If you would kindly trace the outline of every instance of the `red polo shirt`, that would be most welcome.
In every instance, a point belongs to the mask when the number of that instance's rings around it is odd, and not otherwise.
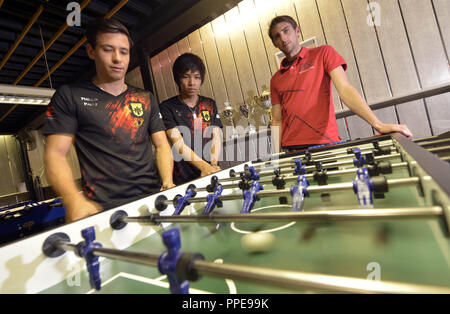
[[[333,104],[330,72],[340,66],[346,70],[347,66],[345,61],[331,46],[325,45],[320,47],[309,49],[303,46],[297,59],[293,64],[286,66],[285,59],[281,64],[280,70],[275,73],[271,80],[271,100],[273,104],[280,104],[282,108],[282,134],[281,147],[314,144],[325,144],[340,141]]]

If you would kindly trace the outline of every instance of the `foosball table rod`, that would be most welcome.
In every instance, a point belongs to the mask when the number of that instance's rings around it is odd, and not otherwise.
[[[284,163],[289,163],[298,158],[304,157],[306,154],[310,154],[311,157],[315,157],[320,158],[326,156],[332,156],[349,154],[353,154],[353,149],[357,148],[361,148],[361,150],[368,150],[372,151],[375,147],[383,149],[389,147],[393,147],[393,142],[390,140],[385,142],[378,145],[371,143],[351,146],[344,149],[330,151],[326,151],[312,152],[306,151],[295,156],[283,157],[283,155],[277,154],[271,155],[280,158],[274,159],[273,162]],[[265,167],[267,163],[272,162],[272,161],[262,161],[260,162],[253,162],[252,165],[256,168],[261,167]]]
[[[348,169],[338,170],[332,171],[328,171],[327,174],[328,177],[338,177],[344,175],[352,174],[356,174],[358,168],[350,168]],[[408,162],[400,162],[402,163],[385,164],[387,169],[388,167],[390,171],[394,169],[400,169],[408,167]],[[296,181],[299,175],[290,175],[288,176],[282,176],[282,178],[285,182],[292,181]],[[239,187],[239,183],[229,184],[223,185],[224,190],[225,189],[235,188]],[[258,181],[262,184],[268,184],[273,183],[273,178],[260,180]],[[308,179],[314,178],[314,173],[308,173],[303,175]],[[196,192],[208,191],[207,187],[203,188],[195,188]],[[223,179],[219,182],[229,182],[231,180]],[[442,161],[446,159],[450,160],[450,157],[446,158],[442,158]],[[390,172],[382,172],[382,174],[386,174]],[[235,177],[235,180],[242,180],[240,179]]]
[[[354,165],[354,160],[349,160],[347,161],[343,161],[330,163],[326,163],[322,165],[322,169],[338,168],[344,166]],[[238,180],[240,179],[241,174],[246,175],[246,172],[236,172],[232,169],[230,172],[230,178],[221,179],[221,182],[228,182]],[[401,158],[401,153],[393,153],[395,154],[374,157],[374,162],[381,162],[390,159],[397,158]],[[289,174],[294,172],[295,165],[288,165],[288,166],[280,168],[280,174]],[[270,176],[274,175],[274,170],[265,170],[258,173],[260,177],[266,176]],[[316,165],[306,166],[305,169],[307,171],[316,171]]]
[[[100,265],[98,257],[102,257],[157,267],[160,272],[168,276],[172,293],[189,293],[189,281],[198,281],[202,275],[214,277],[245,281],[299,291],[306,288],[337,292],[356,293],[423,293],[432,294],[443,293],[450,294],[450,289],[446,287],[430,286],[383,281],[372,281],[363,279],[339,276],[317,274],[253,266],[232,264],[219,264],[205,260],[201,254],[178,252],[181,246],[179,233],[179,229],[169,230],[163,233],[163,240],[168,250],[159,255],[146,253],[121,251],[114,249],[102,248],[100,243],[92,242],[95,238],[94,228],[90,227],[82,231],[85,241],[72,245],[68,236],[60,233],[52,235],[44,242],[43,247],[44,254],[48,257],[54,258],[62,255],[67,251],[73,251],[78,256],[86,259],[87,268],[89,273],[91,286],[97,290],[101,290]]]
[[[312,211],[294,212],[261,213],[241,214],[217,214],[213,213],[209,215],[193,215],[163,216],[159,214],[152,214],[147,216],[131,217],[123,210],[116,211],[110,218],[110,224],[113,229],[120,230],[126,227],[128,223],[139,223],[155,225],[163,223],[251,223],[274,222],[289,222],[294,221],[298,222],[315,223],[346,221],[356,221],[396,219],[427,219],[440,218],[444,217],[444,210],[438,206],[433,206],[429,207],[414,207],[394,208],[372,209],[342,209],[336,210],[322,209],[316,209]]]
[[[372,177],[375,183],[375,193],[383,193],[387,192],[386,188],[389,187],[411,185],[420,184],[420,177],[413,177],[397,179],[387,179],[384,177]],[[346,182],[344,183],[331,184],[324,186],[311,186],[307,187],[307,191],[309,194],[318,193],[328,193],[338,191],[353,190],[354,187],[353,182]],[[263,190],[258,193],[258,197],[270,197],[290,195],[292,191],[289,189],[284,189],[280,190]],[[155,207],[160,210],[164,210],[168,206],[176,203],[176,200],[168,200],[164,195],[160,195],[156,200]],[[235,200],[242,199],[242,194],[237,194],[223,195],[219,196],[219,200],[223,201],[226,200]],[[207,197],[195,197],[189,199],[189,203],[207,203]]]

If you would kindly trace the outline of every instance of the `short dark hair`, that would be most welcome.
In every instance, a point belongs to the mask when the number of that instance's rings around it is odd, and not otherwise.
[[[94,48],[96,47],[98,33],[121,33],[127,36],[130,44],[130,49],[133,45],[133,42],[131,38],[130,34],[128,30],[119,20],[112,18],[108,19],[102,18],[97,18],[89,23],[86,29],[86,35],[88,43]]]
[[[270,24],[268,34],[272,41],[273,41],[272,33],[271,33],[273,28],[278,24],[282,22],[286,22],[290,24],[295,30],[298,26],[298,25],[296,21],[290,16],[286,15],[281,15],[283,16],[277,16],[274,18],[272,20]]]
[[[190,53],[184,53],[178,57],[174,63],[172,68],[174,79],[180,89],[180,79],[183,75],[189,71],[199,71],[201,76],[202,84],[204,81],[206,68],[201,58],[194,54]]]

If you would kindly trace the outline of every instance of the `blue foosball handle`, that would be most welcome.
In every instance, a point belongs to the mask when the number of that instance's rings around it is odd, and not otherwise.
[[[95,238],[95,231],[94,227],[90,227],[82,230],[82,236],[85,241],[78,244],[77,247],[77,252],[79,256],[85,259],[87,268],[89,275],[90,283],[91,287],[97,290],[97,291],[101,289],[100,267],[99,258],[93,254],[93,249],[98,248],[103,246],[99,242],[94,242]]]
[[[250,213],[251,209],[252,209],[257,198],[257,194],[259,191],[264,189],[262,185],[257,181],[253,181],[250,189],[245,191],[244,192],[244,199],[243,208],[240,212],[244,214],[246,213]]]

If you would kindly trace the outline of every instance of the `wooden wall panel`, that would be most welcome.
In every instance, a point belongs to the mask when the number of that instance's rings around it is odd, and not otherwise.
[[[276,3],[275,1],[267,0],[254,0],[255,4],[255,11],[259,17],[260,26],[263,39],[272,76],[278,70],[278,66],[276,62],[275,55],[279,50],[275,48],[268,34],[268,31],[271,21],[276,15],[273,9]]]
[[[175,97],[178,93],[176,85],[173,78],[172,69],[170,60],[168,50],[163,50],[158,56],[161,68],[161,71],[165,87],[166,87],[167,98]],[[161,102],[166,99],[160,99]]]
[[[237,68],[230,42],[226,23],[223,15],[214,20],[211,24],[212,26],[213,38],[214,38],[221,66],[228,95],[228,99],[233,106],[237,106],[242,105],[244,101],[242,92],[240,79],[238,75]]]
[[[430,87],[450,81],[450,76],[447,57],[434,13],[431,1],[411,0],[406,1],[400,0],[400,4],[411,45],[419,76],[419,80],[423,88]],[[433,134],[440,134],[450,129],[450,93],[425,99],[431,123]]]
[[[438,25],[443,39],[446,50],[448,60],[450,57],[450,31],[449,33],[450,27],[450,1],[446,0],[433,0],[433,4],[435,13],[438,21]]]
[[[211,24],[220,61],[229,101],[234,108],[236,113],[234,117],[235,124],[242,125],[244,128],[248,126],[247,120],[243,116],[239,114],[239,107],[245,103],[239,75],[238,75],[235,57],[231,48],[227,25],[225,22],[224,16],[222,15],[214,20]]]
[[[227,29],[229,29],[229,38],[236,67],[239,78],[243,96],[245,103],[250,104],[254,96],[257,95],[257,88],[255,80],[255,76],[253,73],[253,67],[250,59],[249,52],[245,36],[243,31],[240,14],[238,8],[236,7],[225,13],[225,24]]]
[[[180,56],[181,55],[185,53],[191,53],[191,49],[189,45],[189,42],[188,37],[186,37],[177,42],[177,45]]]
[[[201,43],[202,41],[206,60],[208,61],[209,73],[212,87],[215,98],[219,111],[222,111],[224,102],[229,100],[229,96],[225,85],[224,76],[219,57],[215,42],[211,24],[207,24],[200,28]],[[237,103],[232,103],[233,106]]]
[[[323,30],[321,21],[318,10],[316,0],[294,0],[293,3],[295,4],[296,12],[299,22],[299,26],[304,39],[306,40],[312,37],[316,37],[318,41],[318,46],[326,44],[326,42]]]
[[[380,49],[374,28],[369,26],[367,22],[367,2],[358,0],[342,0],[344,11],[348,25],[350,35],[352,40],[356,58],[358,62],[360,76],[364,87],[366,99],[367,103],[372,103],[378,100],[384,99],[391,96],[391,92],[384,65],[384,61]],[[398,123],[398,119],[394,107],[378,110],[375,113],[380,120],[385,123]],[[382,13],[387,14],[387,12]]]
[[[299,23],[295,7],[293,1],[289,0],[278,0],[275,9],[276,16],[285,15],[291,16],[299,25]]]
[[[261,29],[257,17],[254,13],[256,9],[253,0],[244,0],[239,5],[239,11],[242,17],[241,20],[243,24],[243,29],[246,41],[257,86],[257,94],[260,95],[265,90],[270,90],[270,83],[271,75],[269,61],[268,61]]]
[[[317,0],[317,3],[327,43],[335,48],[338,53],[345,59],[348,67],[346,73],[350,83],[356,88],[358,92],[364,96],[364,92],[361,83],[359,75],[357,63],[354,55],[351,41],[349,36],[345,18],[340,2],[338,1]],[[351,139],[367,137],[373,134],[372,129],[367,123],[360,118],[355,116],[352,116],[347,118],[348,131]],[[342,126],[340,132],[341,137],[346,138],[342,133]]]
[[[173,85],[175,89],[175,94],[171,96],[175,96],[179,94],[178,86],[177,85],[173,77],[173,65],[176,60],[179,56],[179,52],[178,50],[177,43],[175,43],[170,46],[170,47],[167,48],[168,59],[171,77],[173,82]]]
[[[229,38],[231,45],[233,55],[235,62],[240,84],[242,92],[243,100],[245,104],[251,105],[253,100],[254,96],[258,95],[257,87],[254,73],[248,50],[246,39],[243,31],[240,14],[238,8],[236,7],[225,14],[226,27],[229,31]]]
[[[208,61],[205,56],[203,49],[199,29],[190,34],[187,38],[189,43],[191,53],[195,54],[202,59],[204,63],[206,68],[205,79],[202,86],[200,90],[201,95],[215,99],[215,96],[211,85],[210,72]]]
[[[271,77],[270,66],[267,57],[261,30],[257,16],[254,13],[256,9],[253,0],[244,0],[239,5],[239,11],[243,36],[243,40],[245,41],[247,50],[245,53],[249,58],[249,64],[251,71],[246,71],[247,76],[251,73],[254,78],[247,78],[250,88],[243,88],[244,94],[247,103],[252,103],[252,96],[260,96],[263,91],[270,91],[270,81]],[[269,118],[266,111],[257,106],[254,110],[254,119],[253,124],[257,127],[267,125]],[[232,41],[233,47],[235,46]]]
[[[168,99],[165,85],[158,56],[157,56],[150,58],[150,62],[155,82],[156,89],[155,93],[159,101],[160,102],[161,102],[166,99]]]
[[[169,57],[170,68],[172,69],[174,63],[179,56],[180,54],[178,50],[178,46],[177,43],[175,43],[173,44],[167,48],[167,50]]]
[[[401,96],[419,89],[420,87],[405,28],[403,22],[399,6],[397,1],[385,0],[378,0],[381,10],[380,21],[380,25],[376,27],[384,57],[386,67],[392,91],[393,97]],[[400,122],[407,125],[412,132],[417,137],[426,137],[431,135],[431,130],[426,118],[427,115],[423,100],[419,100],[413,102],[397,105],[397,110]]]
[[[140,67],[137,67],[131,71],[127,73],[125,81],[126,81],[126,83],[139,88],[144,89],[144,86],[141,73]]]

